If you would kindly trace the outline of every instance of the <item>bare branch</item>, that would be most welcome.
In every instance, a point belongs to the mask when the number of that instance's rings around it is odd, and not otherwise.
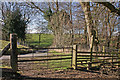
[[[113,3],[107,2],[98,2],[96,3],[101,4],[108,8],[110,11],[116,13],[120,16],[120,10],[113,5],[111,4]]]
[[[31,8],[36,8],[36,9],[39,9],[39,11],[40,11],[44,13],[46,12],[39,8],[38,6],[36,6],[32,1],[31,4],[28,3],[26,3],[31,6]],[[33,4],[31,5],[31,4]],[[33,5],[33,6],[32,5]],[[33,7],[34,6],[34,7]]]

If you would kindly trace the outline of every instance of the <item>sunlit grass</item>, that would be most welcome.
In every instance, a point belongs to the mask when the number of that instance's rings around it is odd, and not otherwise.
[[[39,34],[34,34],[36,33],[32,34],[26,34],[27,38],[26,36],[26,42],[27,42],[31,45],[42,47],[47,47],[51,46],[53,42],[53,38],[54,38],[52,34],[41,34],[40,39],[40,44],[39,41]]]
[[[57,70],[66,69],[71,67],[71,59],[64,59],[60,60],[52,60],[48,61],[49,68],[54,69],[52,70]],[[56,51],[52,50],[51,52],[50,50],[51,54],[49,55],[67,55],[64,53],[59,53]],[[59,56],[55,58],[70,58],[71,57],[71,53],[67,53],[68,56]],[[53,52],[55,53],[52,53]]]
[[[11,41],[0,40],[1,45],[0,46],[0,53],[10,42]],[[27,46],[19,45],[17,45],[17,48],[29,48]],[[18,53],[32,51],[30,50],[18,50]],[[10,49],[9,49],[6,54],[10,54]]]
[[[1,45],[0,43],[0,49],[3,49],[6,45],[7,47],[8,43],[11,43],[9,41],[1,40],[0,41]]]
[[[11,69],[11,67],[9,66],[4,65],[0,65],[0,68],[6,68]]]

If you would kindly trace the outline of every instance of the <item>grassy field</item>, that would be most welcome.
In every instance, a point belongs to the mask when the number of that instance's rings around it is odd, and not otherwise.
[[[0,53],[4,48],[4,47],[8,45],[9,43],[9,41],[1,40],[0,41]]]
[[[53,68],[55,70],[66,69],[71,67],[71,59],[65,59],[61,60],[52,60],[48,62],[49,64],[49,68]],[[60,53],[58,52],[52,53],[52,51],[50,55],[69,55],[67,56],[60,56],[56,58],[70,58],[71,57],[71,53],[66,53],[68,54],[64,53]],[[53,52],[54,52],[54,51],[53,50]]]
[[[1,40],[0,41],[0,49],[2,49],[6,46],[8,45],[9,41]]]
[[[26,42],[28,42],[30,46],[31,45],[42,47],[48,47],[52,45],[53,41],[53,35],[49,34],[41,34],[40,45],[39,42],[39,34],[26,34]],[[9,45],[10,41],[0,40],[0,53],[5,47],[5,45],[6,47],[8,43]],[[26,48],[28,47],[21,45],[16,46],[19,48]],[[18,50],[21,54],[23,52],[26,53],[29,51],[23,50],[24,51]]]
[[[30,45],[42,47],[47,47],[52,45],[53,41],[53,35],[51,34],[41,34],[40,38],[41,36],[40,40],[40,44],[39,41],[39,34],[26,34],[26,43],[27,41]]]
[[[26,34],[26,42],[27,42],[31,45],[43,47],[47,47],[51,45],[52,45],[53,41],[53,35],[51,34],[41,34],[40,45],[39,42],[39,34]],[[2,49],[11,41],[0,40],[0,49]],[[20,45],[17,47],[26,47],[21,45]]]
[[[10,43],[10,41],[0,40],[0,53]],[[29,47],[23,46],[23,45],[17,45],[17,48],[28,48]],[[8,50],[8,52],[6,54],[9,54],[10,53],[10,50]],[[23,52],[24,51],[18,50],[19,52]],[[25,52],[25,51],[24,52]]]

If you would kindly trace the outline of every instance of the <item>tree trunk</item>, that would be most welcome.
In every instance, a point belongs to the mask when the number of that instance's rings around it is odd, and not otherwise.
[[[87,29],[89,41],[90,50],[92,51],[93,49],[93,44],[94,36],[92,32],[93,30],[93,23],[90,10],[90,3],[88,2],[80,2],[81,5],[83,9],[85,16],[85,18]]]
[[[118,36],[117,49],[119,49],[120,47],[120,25],[119,23],[118,30]],[[120,0],[119,2],[119,12],[120,10]],[[118,16],[119,18],[119,22],[120,20],[120,15]]]
[[[87,28],[86,24],[84,29],[85,41],[85,45],[87,48],[88,43],[87,45],[88,42],[87,35]]]
[[[72,19],[72,3],[70,1],[70,23],[72,27],[72,38],[71,45],[75,44],[74,43],[74,26],[71,24],[73,24]]]

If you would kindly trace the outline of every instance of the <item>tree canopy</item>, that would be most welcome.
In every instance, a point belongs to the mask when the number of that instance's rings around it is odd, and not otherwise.
[[[25,39],[25,35],[26,31],[25,33],[26,26],[26,22],[22,17],[22,15],[19,8],[16,9],[16,10],[12,12],[13,11],[6,11],[6,15],[4,20],[4,24],[2,29],[3,33],[3,36],[9,36],[10,33],[16,33],[19,39],[24,40]],[[9,37],[6,38],[9,39]]]

